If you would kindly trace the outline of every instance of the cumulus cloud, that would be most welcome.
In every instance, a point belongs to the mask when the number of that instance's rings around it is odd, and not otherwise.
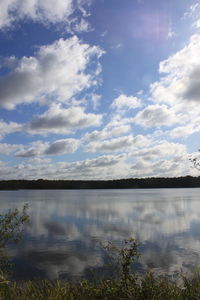
[[[90,152],[103,152],[122,151],[128,151],[132,148],[135,148],[145,146],[149,143],[149,139],[144,136],[140,135],[135,136],[129,135],[130,136],[125,136],[103,141],[97,141],[91,142],[85,147],[85,151]]]
[[[66,163],[64,162],[58,163],[58,176],[63,178],[86,179],[99,179],[103,180],[107,179],[120,178],[124,176],[127,176],[129,167],[125,162],[127,155],[122,153],[118,155],[105,155],[92,159],[87,159],[82,161],[78,161],[70,163]]]
[[[200,117],[196,117],[198,118],[194,118],[190,123],[183,126],[180,126],[176,127],[169,132],[170,137],[175,138],[185,138],[195,133],[200,132]]]
[[[40,141],[37,141],[32,143],[32,146],[27,149],[25,149],[25,148],[19,151],[14,155],[17,157],[23,157],[25,158],[38,156],[43,155],[43,154],[48,147],[48,142],[44,143]]]
[[[186,105],[195,111],[197,109],[196,105],[200,99],[199,91],[200,93],[199,86],[200,64],[198,59],[200,50],[200,35],[196,34],[191,37],[191,38],[188,44],[182,49],[171,56],[167,60],[160,62],[160,72],[165,75],[161,77],[160,81],[154,82],[151,86],[151,94],[154,101],[159,103],[163,102],[175,107],[176,110],[183,110],[183,105]]]
[[[84,137],[85,140],[93,141],[94,140],[99,140],[106,139],[114,137],[119,136],[130,131],[131,128],[130,125],[120,125],[122,126],[117,126],[112,128],[108,127],[106,127],[101,130],[96,130],[89,133],[86,133]]]
[[[196,132],[199,132],[199,118],[200,110],[199,106],[200,96],[200,64],[198,59],[200,51],[200,34],[194,34],[183,48],[175,53],[165,60],[160,62],[159,71],[161,75],[160,79],[150,85],[149,96],[149,100],[153,102],[153,104],[147,106],[142,110],[139,111],[133,119],[133,122],[145,128],[150,127],[159,127],[166,126],[171,127],[175,125],[179,127],[171,129],[168,133],[171,138],[179,138],[186,137]],[[191,7],[191,12],[193,13],[200,9],[198,4]]]
[[[172,157],[178,159],[178,158],[181,160],[187,157],[187,150],[185,145],[178,143],[174,143],[166,141],[163,141],[156,145],[136,151],[133,152],[129,155],[135,158],[137,157],[141,158],[146,161],[146,160],[150,161],[151,160],[157,160],[163,158],[167,158],[165,159]]]
[[[9,155],[17,150],[23,146],[19,144],[20,145],[14,144],[0,143],[0,154],[5,155]]]
[[[120,96],[114,99],[111,105],[111,109],[112,108],[119,110],[130,109],[134,109],[141,106],[141,100],[136,97],[130,96],[124,95],[126,94],[121,94]]]
[[[188,85],[187,88],[183,94],[183,98],[184,98],[188,100],[200,101],[200,66],[199,66],[195,68],[189,75]]]
[[[114,113],[116,114],[112,114],[110,119],[108,123],[107,122],[106,127],[108,130],[112,130],[114,128],[126,126],[131,126],[132,122],[133,124],[133,118],[131,117],[126,117],[121,115],[123,114],[119,113]]]
[[[42,101],[54,99],[54,101],[65,102],[78,93],[96,84],[96,71],[99,70],[98,58],[104,53],[99,47],[81,43],[79,39],[75,36],[68,39],[60,39],[54,42],[53,44],[40,47],[35,54],[35,56],[23,57],[19,59],[12,57],[7,58],[6,63],[9,68],[9,72],[0,77],[0,105],[8,109],[13,109],[17,104],[24,103],[29,103],[35,101]],[[88,74],[87,69],[91,62],[93,62],[93,68]]]
[[[52,143],[46,142],[36,141],[38,142],[33,142],[31,146],[27,149],[23,149],[19,151],[14,155],[17,157],[22,157],[27,158],[40,156],[49,155],[60,155],[68,153],[72,153],[76,151],[79,145],[79,141],[75,139],[70,138],[68,139],[64,139],[58,140]]]
[[[41,115],[37,116],[28,124],[23,129],[31,133],[47,134],[49,133],[60,134],[64,134],[78,129],[82,129],[87,127],[98,126],[100,125],[102,119],[102,115],[90,113],[86,113],[82,107],[78,107],[74,106],[66,109],[61,107],[60,105],[54,104],[45,112]]]
[[[88,159],[83,161],[79,161],[72,163],[60,163],[59,165],[65,168],[72,167],[76,169],[78,172],[81,168],[83,170],[90,168],[94,168],[99,167],[97,168],[105,167],[109,167],[117,164],[122,161],[126,158],[126,155],[122,154],[118,155],[106,155],[102,156],[92,159]]]
[[[171,177],[186,176],[189,172],[191,175],[191,172],[189,162],[187,164],[184,160],[182,162],[171,159],[167,160],[165,159],[161,159],[157,161],[152,161],[144,160],[141,158],[131,167],[132,169],[132,177]]]
[[[0,139],[4,138],[7,135],[12,133],[17,132],[22,130],[22,125],[14,122],[8,122],[10,123],[5,122],[2,120],[0,120]]]
[[[86,1],[62,0],[57,0],[55,6],[55,1],[53,0],[1,0],[0,5],[0,29],[10,28],[17,22],[25,19],[41,23],[45,25],[54,24],[62,22],[69,24],[74,22],[74,18],[72,16],[76,9],[79,9],[79,14],[80,12],[83,17],[87,17],[87,14],[84,8],[84,4],[86,4]],[[79,25],[79,31],[83,26],[85,31],[85,27],[82,23],[81,28]]]
[[[133,121],[138,124],[144,127],[161,126],[171,126],[181,121],[182,119],[182,115],[176,115],[175,112],[166,105],[162,104],[163,105],[156,104],[155,105],[151,105],[147,106],[144,110],[138,112],[136,116],[134,117]]]
[[[72,153],[76,151],[79,145],[79,141],[75,139],[61,139],[63,140],[58,140],[54,142],[45,150],[45,154],[48,155],[55,155],[67,153]]]

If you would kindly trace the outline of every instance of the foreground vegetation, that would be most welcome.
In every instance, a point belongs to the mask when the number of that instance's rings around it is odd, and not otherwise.
[[[141,280],[133,274],[129,276],[128,280],[126,282],[122,279],[101,280],[99,283],[92,283],[85,280],[80,283],[74,283],[57,281],[53,282],[49,281],[29,281],[21,283],[10,282],[2,279],[1,277],[0,286],[0,299],[8,300],[67,300],[77,300],[108,299],[135,299],[139,300],[154,299],[166,300],[179,299],[185,300],[190,299],[200,299],[200,278],[198,274],[192,279],[183,278],[183,284],[180,286],[166,278],[160,279],[154,277],[151,273],[147,273]]]
[[[58,281],[54,282],[47,281],[37,282],[29,281],[22,284],[11,283],[11,284],[1,282],[0,293],[0,299],[27,300],[63,300],[67,299],[74,300],[82,300],[86,299],[90,300],[95,299],[136,299],[140,300],[153,299],[169,300],[176,299],[181,299],[185,300],[190,299],[200,299],[200,282],[199,277],[190,281],[185,279],[185,283],[183,287],[179,287],[174,283],[171,282],[166,279],[158,280],[149,273],[138,283],[134,278],[130,279],[128,285],[126,286],[123,281],[117,280],[113,280],[101,281],[100,283],[96,284],[85,281],[76,284],[72,284],[68,282],[62,283]]]
[[[84,280],[78,283],[74,283],[62,281],[51,281],[47,280],[43,281],[36,280],[32,281],[15,282],[9,279],[9,270],[5,253],[4,254],[5,245],[11,241],[18,242],[21,235],[23,224],[28,221],[28,217],[25,207],[21,213],[17,210],[8,212],[6,215],[0,215],[0,245],[1,249],[0,266],[0,300],[70,300],[121,299],[133,299],[142,300],[155,299],[166,300],[181,299],[185,300],[190,299],[200,299],[200,273],[196,272],[192,278],[188,278],[180,274],[179,280],[173,281],[166,277],[160,278],[155,276],[149,271],[142,277],[136,274],[132,268],[132,264],[138,258],[138,248],[134,239],[125,240],[122,247],[118,248],[111,243],[104,246],[109,255],[111,263],[115,266],[115,271],[113,276],[109,279],[101,279],[90,281]]]

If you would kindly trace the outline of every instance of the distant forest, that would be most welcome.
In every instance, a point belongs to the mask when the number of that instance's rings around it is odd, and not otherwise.
[[[6,190],[29,189],[126,189],[133,188],[131,189],[142,188],[185,188],[200,187],[200,177],[184,176],[186,177],[166,178],[135,178],[103,181],[91,180],[46,180],[42,179],[34,180],[4,180],[0,181],[0,190]]]

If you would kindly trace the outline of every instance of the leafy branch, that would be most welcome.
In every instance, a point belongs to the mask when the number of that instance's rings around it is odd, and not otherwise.
[[[22,210],[22,212],[21,213],[18,209],[10,210],[5,214],[0,214],[0,247],[2,248],[6,246],[9,242],[18,242],[21,238],[21,236],[23,228],[24,223],[28,222],[29,218],[29,217],[27,213],[28,205],[25,205]]]

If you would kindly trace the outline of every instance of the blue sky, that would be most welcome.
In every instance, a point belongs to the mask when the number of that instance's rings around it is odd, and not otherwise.
[[[189,160],[190,157],[198,157],[200,124],[200,111],[199,107],[200,95],[200,3],[193,1],[101,0],[60,0],[55,2],[51,0],[2,0],[0,6],[0,179],[36,179],[40,178],[55,179],[109,179],[134,177],[198,175],[198,171],[193,168]]]

